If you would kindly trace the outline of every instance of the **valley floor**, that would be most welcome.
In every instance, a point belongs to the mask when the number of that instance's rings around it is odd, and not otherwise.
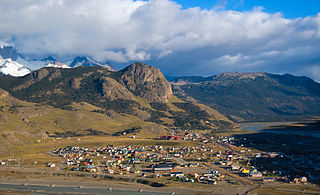
[[[317,138],[313,138],[294,135],[284,135],[250,132],[211,134],[207,132],[186,132],[175,131],[170,139],[164,136],[165,140],[158,139],[134,138],[127,136],[96,136],[61,138],[55,138],[36,140],[31,144],[17,147],[9,156],[1,156],[0,161],[0,194],[36,194],[62,193],[107,194],[112,187],[113,194],[144,194],[139,191],[162,194],[184,194],[188,195],[199,194],[320,194],[320,188],[317,184],[315,172],[311,172],[310,182],[294,182],[292,176],[297,177],[304,174],[306,169],[317,171],[317,151],[312,150],[317,144]],[[157,172],[155,168],[161,165],[174,165],[175,174],[182,174],[182,177],[170,176],[173,172]],[[299,150],[294,150],[296,143],[301,145]],[[133,158],[142,162],[132,163]],[[271,176],[270,182],[264,180]],[[256,178],[254,174],[262,174]],[[269,142],[260,142],[265,139]]]

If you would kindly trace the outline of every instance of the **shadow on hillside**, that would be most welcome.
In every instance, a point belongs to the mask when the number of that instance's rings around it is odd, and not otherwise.
[[[320,139],[315,137],[298,135],[296,134],[287,134],[273,133],[262,132],[250,134],[234,135],[237,146],[242,146],[252,148],[261,151],[256,157],[252,159],[250,163],[260,170],[270,176],[283,176],[288,178],[292,181],[295,177],[306,176],[310,182],[318,184],[320,183],[320,170],[318,165],[320,164]]]
[[[320,132],[320,121],[312,121],[308,122],[300,122],[289,125],[277,125],[268,127],[266,130],[275,130],[284,131],[288,131],[311,132]]]

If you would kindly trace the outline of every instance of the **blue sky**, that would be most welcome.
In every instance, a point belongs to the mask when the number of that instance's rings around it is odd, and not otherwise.
[[[223,72],[267,72],[281,74],[289,73],[296,75],[306,75],[320,82],[320,0],[151,0],[30,0],[26,1],[16,0],[0,0],[0,42],[13,44],[24,56],[43,58],[51,55],[59,59],[72,58],[76,56],[89,56],[101,62],[111,61],[118,70],[136,61],[144,62],[159,68],[166,75],[201,75],[205,76],[217,74]]]
[[[313,16],[317,14],[320,10],[320,0],[174,0],[183,6],[183,8],[197,7],[201,7],[203,9],[210,9],[216,6],[226,10],[246,11],[250,11],[256,7],[263,7],[265,12],[272,13],[281,12],[285,18],[295,18],[300,17]]]

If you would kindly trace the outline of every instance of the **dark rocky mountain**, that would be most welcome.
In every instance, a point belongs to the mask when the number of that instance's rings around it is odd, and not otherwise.
[[[41,59],[41,61],[48,62],[55,63],[57,60],[51,56],[48,56],[48,57]]]
[[[101,65],[101,64],[95,61],[90,58],[82,56],[77,56],[79,57],[75,57],[73,61],[71,62],[70,67],[85,66],[94,66]]]
[[[266,73],[223,73],[212,77],[194,78],[184,77],[171,80],[175,94],[181,95],[181,90],[187,96],[189,96],[204,104],[208,105],[213,108],[226,115],[230,118],[237,121],[275,121],[292,119],[292,120],[320,114],[320,84],[307,77],[300,77],[287,74],[283,75],[270,74]]]
[[[121,115],[131,116],[136,117],[147,123],[154,123],[170,129],[174,127],[193,129],[233,129],[236,125],[218,112],[204,105],[199,104],[195,102],[184,101],[173,96],[171,86],[159,69],[153,67],[142,63],[135,63],[119,71],[113,71],[106,67],[100,66],[95,66],[89,67],[81,66],[71,69],[60,69],[47,67],[33,72],[21,78],[6,76],[0,76],[0,87],[10,93],[14,97],[29,102],[33,102],[51,106],[65,110],[74,110],[73,103],[78,104],[84,102],[99,108],[97,112],[105,114],[112,118]]]
[[[14,60],[17,60],[19,56],[20,57],[21,57],[21,53],[20,55],[15,48],[11,46],[5,46],[1,48],[0,46],[0,56],[4,59],[12,58],[10,59]]]

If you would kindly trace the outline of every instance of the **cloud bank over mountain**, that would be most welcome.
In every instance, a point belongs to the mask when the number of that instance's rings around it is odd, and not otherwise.
[[[88,55],[100,61],[109,60],[118,63],[126,63],[134,61],[142,61],[152,63],[163,70],[165,74],[207,75],[227,71],[266,71],[276,73],[290,73],[310,76],[320,82],[320,14],[303,18],[289,19],[284,18],[280,13],[271,14],[266,12],[260,7],[244,12],[225,10],[193,8],[183,9],[181,5],[175,2],[167,0],[154,0],[144,1],[122,0],[32,0],[25,1],[15,0],[2,0],[0,4],[0,39],[4,42],[13,44],[25,55],[36,54],[40,57],[50,55],[63,56]]]

